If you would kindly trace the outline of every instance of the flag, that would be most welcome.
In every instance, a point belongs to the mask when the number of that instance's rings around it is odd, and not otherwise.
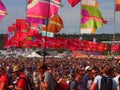
[[[16,25],[18,32],[17,30],[17,34],[19,38],[18,39],[20,48],[21,47],[22,47],[26,45],[26,41],[25,43],[27,37],[27,33],[29,30],[29,25],[30,24],[26,23],[25,19],[16,19]]]
[[[116,11],[120,11],[120,0],[116,0]]]
[[[111,52],[118,52],[119,50],[119,45],[117,44],[112,44],[111,47]]]
[[[88,34],[94,34],[97,29],[98,29],[105,24],[106,24],[106,22],[103,17],[99,9],[98,8],[98,3],[94,0],[95,1],[91,0],[87,1],[89,0],[82,0],[82,8],[81,15],[82,13],[81,24],[81,34],[87,33]]]
[[[26,21],[29,22],[41,24],[45,24],[46,19],[58,13],[58,8],[61,4],[61,2],[60,4],[61,0],[28,0],[27,9],[27,16]]]
[[[8,26],[8,45],[11,46],[18,46],[18,37],[19,39],[16,28],[16,24],[12,24],[12,26]]]
[[[73,7],[78,4],[81,0],[68,0],[69,4]]]
[[[53,17],[49,18],[49,23],[46,27],[46,25],[43,25],[42,30],[42,35],[45,36],[46,36],[46,31],[47,33],[47,37],[53,37],[54,35],[55,34],[59,32],[60,32],[64,25],[63,26],[63,22],[61,18],[58,14],[54,15]]]
[[[9,48],[8,41],[8,34],[5,34],[4,37],[4,48]]]
[[[3,16],[7,15],[6,8],[2,2],[1,0],[0,1],[0,21],[3,17]]]

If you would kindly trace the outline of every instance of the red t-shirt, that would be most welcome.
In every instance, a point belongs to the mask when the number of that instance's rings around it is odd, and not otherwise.
[[[8,79],[6,74],[2,74],[0,77],[0,89],[3,82],[5,83],[6,90],[7,90],[8,84]]]
[[[27,90],[27,86],[26,81],[28,79],[26,75],[22,73],[20,75],[20,79],[18,80],[17,87],[19,88],[23,88],[23,90]],[[23,80],[23,78],[24,78],[24,79]]]

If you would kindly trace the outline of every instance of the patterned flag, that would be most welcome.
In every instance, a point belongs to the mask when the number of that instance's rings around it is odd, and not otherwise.
[[[26,17],[27,22],[29,22],[41,24],[45,24],[46,19],[58,13],[58,8],[61,4],[61,2],[60,4],[61,0],[28,0],[27,11],[27,19]]]
[[[106,21],[104,20],[102,15],[98,8],[98,2],[97,4],[96,0],[82,0],[82,8],[81,15],[82,13],[81,24],[81,34],[85,33],[90,34],[94,34],[97,29],[98,29],[106,23]]]
[[[120,0],[116,0],[116,11],[120,11]]]
[[[47,37],[53,37],[54,35],[55,34],[59,32],[60,32],[64,25],[63,26],[63,22],[60,16],[58,14],[56,15],[52,16],[54,17],[49,18],[49,23],[46,27],[46,25],[43,25],[42,30],[42,35],[45,36],[46,36],[46,31],[47,33]]]
[[[73,7],[78,4],[81,0],[68,0],[69,4]]]
[[[0,21],[3,17],[3,16],[7,15],[6,8],[2,2],[1,0],[0,1]]]

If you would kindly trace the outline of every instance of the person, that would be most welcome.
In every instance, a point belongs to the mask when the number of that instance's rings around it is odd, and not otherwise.
[[[115,73],[116,71],[114,79],[117,85],[117,90],[120,90],[120,69],[116,69]]]
[[[13,83],[16,85],[10,85],[9,87],[10,89],[19,90],[27,90],[27,81],[28,77],[26,76],[22,70],[21,66],[18,64],[13,67],[13,73],[15,74],[16,78],[16,79]]]
[[[99,74],[98,71],[99,73],[99,68],[95,66],[93,66],[91,70],[91,71],[90,75],[91,73],[90,78],[88,81],[87,88],[90,89],[94,80],[94,78]]]
[[[0,67],[0,90],[8,90],[8,79],[6,74],[5,69],[1,64]]]
[[[72,80],[69,85],[68,90],[83,90],[83,81],[82,83],[83,75],[83,71],[81,70],[76,70],[75,75],[75,80]]]
[[[47,65],[44,63],[40,63],[38,66],[38,71],[39,75],[38,75],[40,82],[40,90],[55,90],[55,80],[53,76],[49,71]]]
[[[85,69],[85,75],[83,77],[84,89],[85,90],[90,90],[87,88],[88,84],[88,80],[90,80],[90,75],[92,67],[90,66],[86,66]]]
[[[33,80],[34,86],[34,90],[39,90],[40,88],[39,80],[37,71],[35,70],[33,74]]]
[[[95,77],[94,81],[91,87],[90,90],[117,90],[117,87],[116,87],[116,82],[112,79],[112,75],[113,75],[113,68],[109,66],[105,66],[102,71],[103,74],[102,75],[99,75]],[[105,81],[103,82],[103,78],[105,78]],[[105,81],[107,81],[106,83]],[[105,83],[104,82],[105,82]],[[112,82],[112,83],[111,83]],[[108,84],[107,84],[108,83]],[[107,89],[106,89],[107,88]]]

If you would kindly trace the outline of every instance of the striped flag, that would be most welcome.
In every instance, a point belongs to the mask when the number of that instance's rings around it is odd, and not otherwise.
[[[120,11],[120,0],[116,0],[116,11]]]
[[[81,21],[81,34],[87,33],[88,34],[94,34],[97,29],[98,29],[105,24],[106,24],[106,21],[104,20],[102,15],[99,9],[98,8],[98,2],[97,4],[96,0],[82,0],[82,8],[81,12],[82,16]]]
[[[1,0],[0,1],[0,21],[3,17],[3,16],[7,15],[6,8],[2,2]]]
[[[61,0],[28,0],[27,9],[27,19],[26,17],[27,22],[29,22],[41,24],[45,24],[46,19],[58,13],[58,7],[61,6],[61,2],[60,4]]]

